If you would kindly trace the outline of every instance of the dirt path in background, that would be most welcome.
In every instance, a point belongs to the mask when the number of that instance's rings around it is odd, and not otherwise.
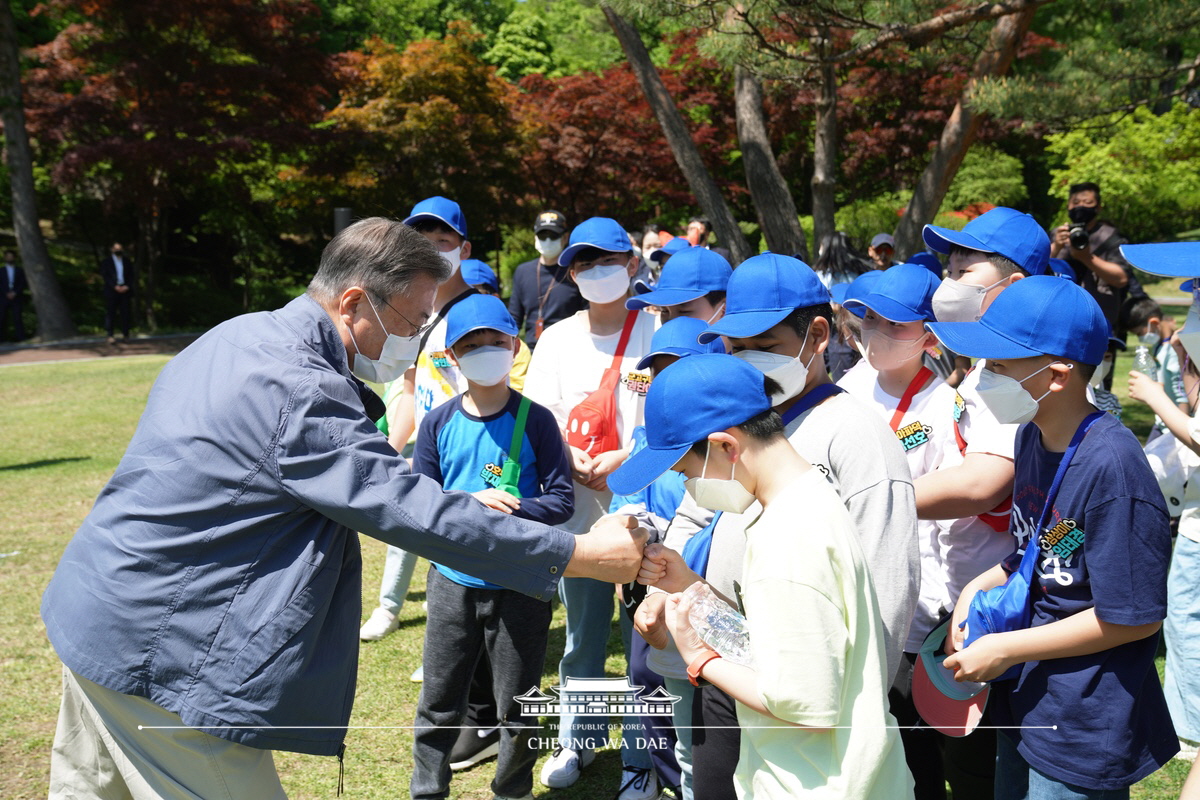
[[[114,344],[108,344],[105,338],[99,337],[52,344],[29,344],[0,346],[0,366],[8,365],[156,354],[174,355],[196,339],[200,334],[182,334],[178,335],[135,337],[128,340],[117,339]]]

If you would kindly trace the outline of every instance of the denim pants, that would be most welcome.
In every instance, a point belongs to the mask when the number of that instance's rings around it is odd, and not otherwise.
[[[560,685],[565,684],[567,678],[604,678],[608,638],[611,632],[615,601],[614,585],[588,578],[563,578],[559,585],[559,591],[566,615],[566,642],[559,668]],[[563,715],[560,719],[559,740],[562,747],[578,751],[605,747],[608,737],[608,716]],[[649,752],[634,746],[638,738],[646,739],[646,730],[636,715],[623,717],[622,738],[622,762],[625,766],[650,769],[652,765]],[[628,663],[632,626],[626,615],[621,613],[622,638]]]
[[[1003,730],[997,734],[997,761],[995,791],[995,800],[1128,800],[1130,793],[1129,788],[1105,790],[1088,789],[1056,780],[1045,775],[1030,766],[1019,753],[1013,741]]]
[[[507,589],[482,589],[465,587],[443,576],[436,568],[430,568],[427,580],[429,614],[424,643],[424,675],[414,726],[414,764],[410,783],[411,797],[426,800],[448,797],[451,777],[450,754],[466,715],[470,682],[481,654],[486,651],[490,663],[500,730],[500,749],[491,789],[497,796],[522,797],[533,789],[533,769],[539,749],[529,746],[539,723],[536,717],[521,716],[521,705],[515,698],[540,685],[551,618],[550,604]]]
[[[394,614],[398,615],[404,603],[418,558],[416,555],[395,547],[388,545],[386,549],[386,555],[379,596],[379,606]]]
[[[1165,666],[1164,692],[1171,717],[1179,737],[1200,743],[1200,544],[1180,534],[1176,539],[1167,583],[1168,593],[1168,612],[1163,628],[1167,648]]]

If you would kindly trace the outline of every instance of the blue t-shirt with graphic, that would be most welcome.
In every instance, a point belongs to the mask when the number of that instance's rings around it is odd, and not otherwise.
[[[463,395],[452,398],[428,413],[422,420],[412,459],[412,469],[441,483],[444,489],[474,492],[497,487],[512,442],[521,395],[510,389],[509,402],[500,412],[483,418],[472,415],[463,408]],[[549,525],[561,524],[573,516],[574,491],[564,443],[553,413],[537,403],[530,403],[518,461],[522,467],[518,486],[521,496],[520,508],[512,515]],[[435,563],[435,567],[449,579],[466,587],[498,589],[502,587]]]
[[[1046,625],[1093,607],[1100,621],[1132,627],[1161,621],[1166,615],[1166,579],[1171,549],[1169,520],[1163,498],[1135,435],[1107,413],[1095,422],[1069,464],[1040,538],[1041,553],[1033,584],[1032,626]],[[1154,662],[1158,634],[1090,655],[1026,662],[1015,680],[994,683],[989,704],[995,724],[1023,726],[1002,732],[1018,743],[1020,753],[1031,766],[1054,779],[1092,789],[1116,789],[1129,786],[1159,768],[1177,752],[1177,743]],[[1018,540],[1018,550],[1003,563],[1007,572],[1016,570],[1063,455],[1045,450],[1038,427],[1025,424],[1017,435],[1011,531]]]

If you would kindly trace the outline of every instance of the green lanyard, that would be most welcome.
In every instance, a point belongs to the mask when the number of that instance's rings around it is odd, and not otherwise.
[[[521,466],[519,462],[520,451],[522,443],[530,401],[528,397],[522,396],[516,417],[516,422],[508,456],[505,461],[497,488],[519,498],[521,496],[518,486],[521,473]]]

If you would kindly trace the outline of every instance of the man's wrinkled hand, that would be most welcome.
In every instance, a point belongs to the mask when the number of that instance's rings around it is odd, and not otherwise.
[[[635,581],[642,563],[642,553],[649,536],[649,531],[645,527],[640,527],[636,518],[624,515],[612,515],[597,522],[588,533],[577,536],[575,551],[564,572],[565,577],[587,577],[609,583],[629,583]]]

